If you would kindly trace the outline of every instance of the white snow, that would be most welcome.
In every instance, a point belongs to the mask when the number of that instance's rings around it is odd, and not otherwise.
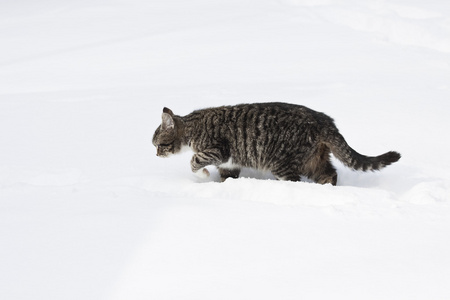
[[[448,137],[450,102],[450,2],[443,0],[419,1],[294,0],[86,1],[4,1],[0,7],[0,279],[0,299],[394,299],[450,299],[450,165]],[[378,173],[352,172],[337,161],[338,186],[276,181],[273,176],[246,169],[240,178],[220,183],[218,172],[210,167],[211,177],[200,179],[190,172],[190,152],[164,159],[158,158],[151,140],[165,106],[181,116],[202,107],[265,101],[282,101],[305,105],[332,116],[350,145],[362,154],[377,155],[393,149],[402,153],[402,160]]]

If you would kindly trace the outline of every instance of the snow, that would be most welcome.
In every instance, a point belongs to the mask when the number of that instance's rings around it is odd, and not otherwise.
[[[0,12],[0,235],[0,299],[450,299],[450,157],[446,131],[450,126],[450,2],[442,0],[422,1],[291,0],[153,1],[65,1],[5,1]],[[403,159],[378,173],[352,172],[337,161],[338,186],[276,181],[271,174],[245,169],[241,178],[221,182],[217,171],[209,167],[210,178],[199,179],[189,170],[190,152],[164,159],[158,158],[151,140],[165,106],[181,116],[202,107],[266,101],[280,101],[301,104],[330,115],[351,146],[363,154],[376,155],[392,150],[400,151]]]

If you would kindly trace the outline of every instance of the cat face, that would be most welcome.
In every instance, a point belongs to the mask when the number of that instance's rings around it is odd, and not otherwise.
[[[175,124],[174,117],[173,113],[168,109],[164,108],[162,116],[162,122],[160,126],[156,130],[153,136],[152,143],[157,149],[157,156],[162,157],[167,157],[173,154],[180,152],[181,148],[181,139],[177,135],[178,128]]]

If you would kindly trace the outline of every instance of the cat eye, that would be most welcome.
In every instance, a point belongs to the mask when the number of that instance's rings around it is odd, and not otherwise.
[[[164,147],[168,147],[172,145],[172,143],[168,144],[160,144],[157,146]]]

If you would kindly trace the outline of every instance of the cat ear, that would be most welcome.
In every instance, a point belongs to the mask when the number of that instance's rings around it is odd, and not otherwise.
[[[173,129],[174,127],[174,122],[172,116],[168,113],[164,112],[162,115],[162,120],[161,129],[164,130]]]
[[[175,115],[173,113],[169,108],[165,107],[163,109],[163,113],[166,113],[173,117]]]

